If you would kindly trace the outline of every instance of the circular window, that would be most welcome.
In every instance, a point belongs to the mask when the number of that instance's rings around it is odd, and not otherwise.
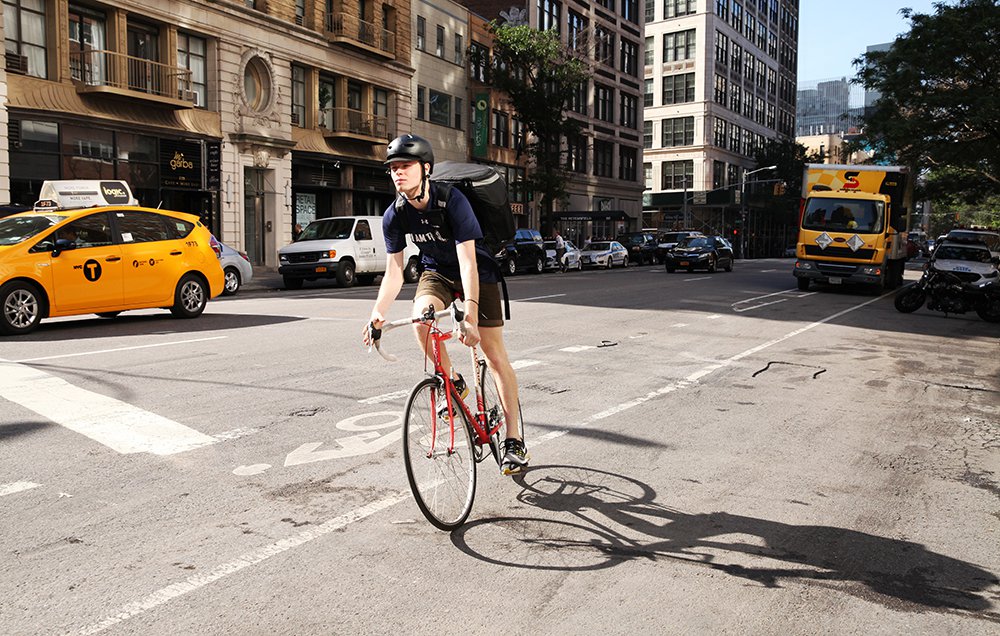
[[[261,59],[256,57],[248,61],[244,73],[244,90],[247,103],[250,108],[256,111],[261,111],[267,106],[270,100],[270,75],[268,69]]]

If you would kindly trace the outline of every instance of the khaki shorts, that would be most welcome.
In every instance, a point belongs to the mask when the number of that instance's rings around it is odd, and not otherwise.
[[[450,279],[436,272],[430,271],[424,271],[421,275],[417,287],[415,298],[427,295],[440,299],[445,307],[451,304],[457,294],[464,298],[461,282]],[[479,327],[499,327],[504,324],[498,283],[480,282],[479,297]],[[470,304],[474,307],[475,303]]]

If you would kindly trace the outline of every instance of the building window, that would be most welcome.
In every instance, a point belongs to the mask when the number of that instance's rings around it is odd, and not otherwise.
[[[716,30],[715,55],[716,62],[728,67],[729,59],[729,50],[730,42],[729,37]]]
[[[725,175],[726,165],[723,161],[713,161],[713,170],[712,179],[713,189],[722,189],[725,185]]]
[[[666,19],[688,15],[695,13],[697,0],[664,0],[664,18]]]
[[[677,75],[663,76],[662,103],[666,105],[681,103],[693,102],[695,93],[695,73],[686,73]]]
[[[716,0],[716,14],[724,21],[728,21],[729,11],[729,0]]]
[[[726,77],[718,74],[716,74],[714,78],[714,101],[724,106],[728,105],[728,81]]]
[[[737,33],[741,33],[743,29],[743,13],[742,4],[733,1],[730,24]]]
[[[384,89],[374,89],[373,94],[373,114],[384,119],[388,117],[388,107],[389,93]]]
[[[587,147],[585,138],[577,135],[567,137],[567,169],[573,172],[585,174],[587,169],[586,164],[586,157]]]
[[[441,58],[444,58],[445,42],[445,30],[443,26],[439,25],[436,28],[436,44],[435,55]]]
[[[734,41],[732,43],[730,68],[738,75],[742,72],[743,48]]]
[[[713,140],[714,146],[723,149],[725,149],[727,145],[728,131],[728,123],[726,120],[719,118],[715,118],[713,130],[714,132]]]
[[[454,63],[460,65],[464,64],[464,53],[465,55],[463,40],[463,35],[456,33],[454,36]]]
[[[662,128],[662,148],[670,147],[689,146],[694,144],[694,117],[682,117],[678,118],[665,119],[661,122]]]
[[[637,129],[637,120],[638,100],[636,96],[622,92],[620,95],[620,118],[619,125],[632,129]]]
[[[644,88],[643,101],[644,107],[650,107],[654,105],[653,88],[653,79],[644,79]]]
[[[292,69],[292,92],[291,96],[292,108],[292,126],[305,127],[305,91],[306,93],[305,80],[306,72],[304,68],[293,64]]]
[[[421,86],[418,86],[417,91],[417,120],[425,120],[425,87]]]
[[[456,97],[454,99],[455,108],[454,119],[454,127],[459,130],[462,130],[463,125],[462,118],[463,102],[462,98]]]
[[[652,149],[653,129],[653,122],[649,120],[645,120],[643,128],[643,149]]]
[[[509,147],[509,119],[507,114],[498,110],[493,110],[492,144],[496,146],[505,148]]]
[[[451,96],[434,90],[429,90],[428,95],[429,99],[428,104],[429,121],[433,123],[449,127],[452,125],[451,108]]]
[[[258,112],[262,111],[270,104],[271,96],[271,76],[265,63],[258,57],[253,57],[246,65],[244,71],[244,96],[247,104],[251,110]]]
[[[595,60],[614,67],[614,49],[615,35],[606,28],[600,25],[596,25],[594,29],[595,45]]]
[[[637,181],[637,148],[621,145],[619,148],[619,179],[628,182],[633,182]]]
[[[191,71],[189,90],[195,95],[195,103],[197,107],[205,108],[207,104],[207,70],[206,40],[179,31],[177,38],[178,44],[178,66]]]
[[[690,59],[694,59],[696,42],[695,41],[695,30],[692,29],[678,32],[665,34],[663,56],[664,62],[672,62]]]
[[[644,189],[647,190],[652,190],[653,186],[653,170],[652,163],[643,163]]]
[[[622,37],[620,41],[620,71],[634,77],[638,77],[637,50],[637,44]]]
[[[332,77],[320,76],[318,97],[319,107],[319,124],[322,128],[334,130],[334,108],[336,101],[336,82]]]
[[[613,107],[614,89],[603,85],[595,84],[595,118],[608,122],[613,122]]]
[[[570,101],[570,109],[574,112],[584,115],[587,115],[588,111],[588,102],[587,98],[588,90],[588,83],[585,81],[579,84],[572,95]]]
[[[634,24],[638,24],[638,0],[621,0],[621,16],[626,20]]]
[[[569,47],[574,50],[578,50],[587,45],[587,38],[588,20],[577,12],[570,10],[568,12],[568,38],[567,43]]]
[[[559,33],[561,27],[560,20],[561,4],[555,0],[537,0],[538,18],[538,26],[539,30],[553,30]]]
[[[614,144],[603,140],[594,140],[594,175],[601,177],[612,177],[613,152]]]
[[[516,117],[512,117],[512,146],[519,154],[524,150],[525,136],[525,129],[522,121]]]
[[[649,23],[655,21],[655,8],[656,0],[645,0],[645,23]]]
[[[415,49],[422,51],[426,51],[426,21],[424,17],[418,15],[417,22],[415,44]]]
[[[46,24],[45,3],[41,0],[3,0],[5,45],[8,58],[7,69],[12,70],[11,56],[17,60],[17,70],[25,74],[40,78],[47,78]]]
[[[674,190],[691,189],[693,186],[693,160],[687,160],[685,161],[671,161],[663,162],[661,168],[661,190]]]
[[[596,0],[596,4],[610,11],[615,12],[615,0]]]
[[[644,60],[644,66],[650,66],[654,64],[654,55],[655,41],[653,37],[645,37]]]
[[[741,113],[742,105],[742,88],[738,84],[734,83],[731,88],[730,94],[731,96],[730,109],[737,114]]]
[[[487,71],[490,61],[489,51],[487,47],[477,42],[470,43],[470,57],[469,61],[470,67],[470,74],[473,80],[483,83],[487,82]]]

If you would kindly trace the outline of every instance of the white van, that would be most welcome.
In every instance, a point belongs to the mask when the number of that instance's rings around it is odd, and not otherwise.
[[[333,278],[343,287],[353,286],[356,280],[364,284],[371,284],[378,275],[384,274],[387,255],[382,230],[382,216],[343,216],[318,219],[308,225],[295,242],[279,249],[279,272],[282,276],[286,289],[300,289],[305,281]],[[419,251],[408,240],[404,253],[404,282],[416,282],[419,276]]]

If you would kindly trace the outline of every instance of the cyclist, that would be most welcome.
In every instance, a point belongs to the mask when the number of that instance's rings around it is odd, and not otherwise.
[[[407,232],[420,251],[423,271],[417,285],[413,306],[413,317],[419,317],[430,304],[437,310],[443,310],[457,294],[465,300],[465,332],[459,340],[468,347],[479,345],[496,380],[503,404],[507,425],[502,472],[508,475],[520,472],[527,466],[529,458],[520,433],[517,378],[504,345],[502,312],[498,281],[498,267],[482,243],[482,230],[467,198],[456,188],[452,189],[444,209],[439,208],[434,194],[435,186],[430,177],[435,163],[431,143],[419,136],[405,134],[391,141],[388,146],[385,164],[399,197],[383,214],[383,231],[388,255],[386,269],[370,319],[376,329],[383,324],[389,308],[400,292],[403,280],[403,254]],[[461,374],[456,376],[443,343],[440,350],[443,367],[449,370],[462,397],[469,393]],[[427,325],[417,324],[414,332],[426,356],[430,359]],[[362,336],[366,345],[371,343],[367,324]]]

